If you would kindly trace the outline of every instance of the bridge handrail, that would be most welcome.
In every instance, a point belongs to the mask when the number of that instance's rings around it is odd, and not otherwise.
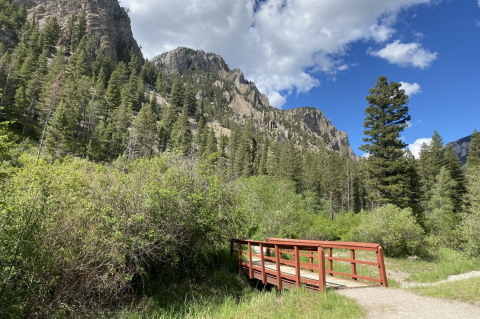
[[[277,279],[276,286],[282,290],[282,280],[287,280],[295,283],[298,288],[303,283],[311,285],[318,286],[319,291],[323,292],[326,286],[325,257],[324,249],[318,245],[310,244],[271,243],[258,241],[248,240],[232,239],[230,249],[232,254],[237,251],[239,260],[239,273],[242,273],[244,267],[248,269],[250,279],[254,279],[254,270],[260,272],[263,284],[267,282],[267,274]],[[311,259],[315,258],[319,261],[316,265],[312,263],[304,263],[300,262],[300,251],[317,252],[317,255],[313,255]],[[300,277],[300,271],[301,267],[312,270],[317,270],[319,277],[318,281]],[[280,266],[281,264],[295,266],[295,276],[283,273],[282,274]],[[296,256],[295,261],[287,260],[282,258],[282,252],[289,249],[293,250],[293,255]],[[275,261],[276,265],[276,272],[265,268],[265,260]],[[261,267],[253,266],[252,259],[253,256],[261,258]],[[252,246],[259,246],[259,254],[252,254]],[[242,255],[248,255],[248,263],[243,262]],[[242,245],[248,245],[248,253],[242,250]],[[275,257],[271,257],[270,254],[272,247],[275,253]],[[238,249],[234,250],[234,242],[238,245]],[[266,256],[263,248],[267,249]]]
[[[296,275],[300,273],[297,269],[303,268],[312,271],[319,271],[319,283],[327,272],[330,276],[337,275],[351,278],[355,280],[361,279],[378,283],[384,287],[388,287],[388,283],[384,263],[383,250],[380,244],[324,241],[305,240],[272,238],[268,238],[266,242],[250,240],[231,239],[231,254],[236,251],[239,255],[239,271],[242,272],[242,267],[249,268],[250,278],[253,278],[253,270],[258,267],[252,265],[251,261],[253,257],[260,257],[262,266],[260,270],[264,284],[266,275],[269,271],[265,271],[264,264],[264,260],[276,261],[277,265],[284,264],[296,267]],[[372,266],[377,267],[379,272],[379,278],[357,275],[357,264]],[[376,254],[377,262],[368,261],[356,259],[355,250],[374,251]],[[346,273],[333,270],[333,261],[337,261],[351,263],[351,273]],[[350,251],[350,259],[337,257],[333,257],[333,248],[338,249],[345,249]],[[307,279],[301,278],[299,276],[294,280],[298,286],[302,282],[309,283]],[[252,246],[260,246],[260,254],[253,254],[251,250]],[[281,273],[275,274],[278,281],[277,286],[281,289]],[[282,254],[286,254],[293,255],[293,261],[282,258]],[[309,257],[309,263],[300,262],[300,256]],[[241,260],[243,255],[248,255],[249,263],[245,263]],[[241,245],[248,245],[248,252],[242,251]],[[273,248],[276,257],[270,257],[270,253]],[[328,269],[325,271],[325,260],[328,260]],[[234,242],[238,245],[238,249],[234,251]],[[323,262],[323,270],[317,265]],[[314,258],[318,259],[318,264],[313,263]],[[328,256],[325,256],[325,249],[328,249]],[[266,247],[266,255],[262,251]],[[283,277],[290,277],[283,273]],[[321,287],[319,290],[324,291]]]
[[[388,283],[385,266],[384,259],[383,249],[380,244],[371,243],[351,242],[324,241],[312,240],[290,239],[276,238],[267,238],[266,242],[275,243],[308,244],[317,245],[328,249],[328,257],[324,257],[328,260],[328,268],[327,273],[331,275],[335,274],[345,276],[349,276],[355,279],[361,277],[357,275],[356,264],[363,264],[378,267],[379,275],[380,280],[370,280],[374,278],[367,277],[371,279],[361,278],[362,279],[379,282],[383,287],[388,287]],[[333,270],[333,260],[344,262],[351,262],[352,272],[350,276],[344,273],[340,273]],[[356,250],[369,251],[373,251],[376,253],[377,261],[376,263],[358,260],[355,253]],[[348,259],[333,257],[333,248],[350,250],[350,259]]]

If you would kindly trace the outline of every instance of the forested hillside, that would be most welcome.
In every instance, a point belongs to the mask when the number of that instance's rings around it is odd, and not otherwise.
[[[159,285],[175,287],[181,277],[189,278],[191,287],[211,276],[211,272],[230,267],[224,250],[232,237],[265,239],[271,237],[379,242],[389,256],[416,255],[433,260],[441,247],[457,250],[467,257],[480,254],[480,133],[472,134],[467,164],[463,167],[450,146],[445,147],[441,136],[434,131],[432,144],[423,146],[418,160],[413,157],[399,137],[409,121],[408,97],[398,84],[380,76],[367,97],[364,149],[370,157],[361,159],[354,156],[345,133],[337,130],[319,110],[309,107],[286,111],[271,109],[265,96],[237,70],[231,71],[218,55],[180,48],[145,62],[135,43],[116,42],[114,51],[105,51],[105,43],[99,42],[85,9],[91,10],[97,1],[79,2],[80,13],[58,18],[52,13],[39,24],[33,7],[15,6],[14,0],[0,0],[0,317],[21,318],[112,316],[122,309],[141,308],[141,301]],[[180,68],[179,56],[191,61]],[[202,55],[205,64],[194,64]]]

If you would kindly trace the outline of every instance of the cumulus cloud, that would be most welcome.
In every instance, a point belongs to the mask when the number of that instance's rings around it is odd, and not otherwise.
[[[224,57],[231,68],[240,68],[248,79],[253,80],[262,91],[271,99],[272,105],[279,107],[285,102],[288,95],[306,92],[320,85],[317,74],[322,73],[331,76],[340,71],[345,71],[351,63],[344,61],[351,43],[361,40],[372,40],[378,43],[389,40],[396,31],[392,27],[400,11],[415,5],[431,2],[435,0],[374,0],[362,1],[340,0],[267,0],[263,1],[247,0],[185,0],[181,1],[161,0],[122,0],[122,5],[130,8],[134,35],[141,45],[146,56],[151,59],[156,55],[180,46],[189,47],[219,54]],[[422,66],[426,62],[415,62]]]
[[[419,138],[421,139],[417,139],[413,144],[409,144],[408,147],[411,152],[416,159],[418,159],[421,148],[421,147],[424,143],[428,145],[430,145],[432,138]]]
[[[419,84],[415,82],[416,83],[411,84],[407,82],[400,81],[401,87],[404,91],[405,89],[405,93],[410,96],[416,94],[422,93],[421,88]]]
[[[422,69],[429,67],[433,61],[437,58],[437,52],[433,53],[423,48],[421,43],[414,42],[405,44],[400,42],[400,40],[397,40],[389,44],[384,48],[378,51],[369,51],[370,54],[374,56],[386,59],[389,63],[394,64],[405,67],[407,66],[418,67]]]

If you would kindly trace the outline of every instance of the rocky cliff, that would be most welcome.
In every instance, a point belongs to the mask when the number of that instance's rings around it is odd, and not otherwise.
[[[245,79],[243,74],[239,69],[231,70],[221,56],[211,53],[207,53],[186,48],[179,48],[158,56],[152,60],[161,72],[171,75],[177,73],[181,75],[188,70],[192,72],[200,71],[215,80],[213,85],[223,90],[222,96],[228,104],[229,111],[227,115],[228,119],[243,124],[247,119],[251,119],[253,123],[260,131],[269,132],[278,139],[294,137],[301,141],[306,135],[310,141],[309,146],[314,148],[320,140],[330,149],[337,151],[342,150],[352,157],[356,156],[349,144],[347,133],[338,130],[324,115],[320,110],[312,107],[305,107],[288,110],[281,110],[270,106],[267,97],[259,91],[254,83]],[[197,99],[202,98],[202,92],[198,92]],[[216,101],[208,101],[212,104]]]
[[[143,60],[143,56],[139,47],[132,34],[130,20],[127,9],[121,7],[118,0],[15,0],[19,4],[24,3],[27,9],[30,19],[36,12],[36,18],[41,29],[46,24],[51,17],[56,16],[63,29],[65,29],[69,20],[73,16],[78,16],[85,11],[87,22],[87,34],[93,37],[97,45],[103,53],[111,57],[112,61],[118,61],[117,50],[119,44],[124,43],[128,48],[132,47],[137,55]]]
[[[460,160],[463,166],[466,163],[467,159],[469,144],[470,146],[471,135],[466,137],[465,137],[453,142],[448,143],[447,146],[449,143],[452,147],[457,156]]]

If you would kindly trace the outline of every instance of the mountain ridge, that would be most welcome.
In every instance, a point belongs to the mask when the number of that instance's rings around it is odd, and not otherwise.
[[[246,119],[251,119],[257,123],[257,128],[264,132],[269,132],[281,140],[296,137],[301,140],[303,131],[314,141],[322,141],[328,149],[345,152],[350,157],[354,159],[355,155],[349,143],[347,133],[339,130],[325,116],[322,111],[313,107],[303,107],[285,110],[275,108],[270,105],[267,97],[259,91],[254,82],[246,80],[243,73],[237,68],[232,71],[221,56],[213,53],[206,53],[202,50],[196,50],[180,47],[174,50],[163,53],[151,60],[159,70],[168,76],[175,74],[183,75],[189,70],[193,72],[200,70],[212,77],[219,78],[212,84],[223,90],[223,96],[227,101],[230,113],[227,118],[243,125]],[[319,148],[315,143],[308,143],[308,148]],[[196,92],[197,99],[201,99],[202,91]],[[233,84],[224,90],[225,83]]]

